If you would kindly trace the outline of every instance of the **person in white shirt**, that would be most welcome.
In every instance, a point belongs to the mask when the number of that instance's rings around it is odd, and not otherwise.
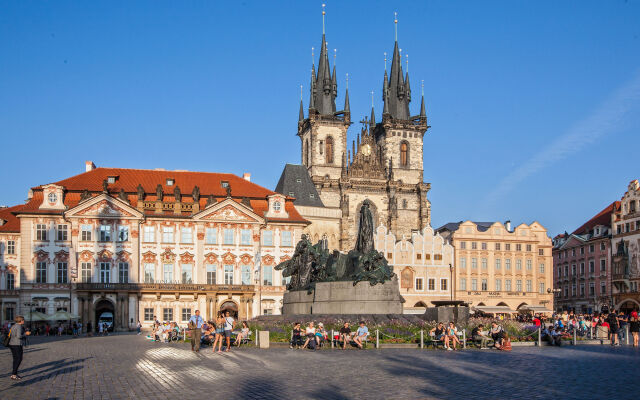
[[[315,342],[315,336],[316,330],[313,322],[309,322],[308,326],[307,326],[305,331],[307,338],[302,348],[305,349],[311,340]]]
[[[235,326],[235,322],[234,318],[230,316],[230,312],[228,311],[227,310],[225,314],[224,331],[226,339],[226,352],[230,352],[231,340],[232,332]]]

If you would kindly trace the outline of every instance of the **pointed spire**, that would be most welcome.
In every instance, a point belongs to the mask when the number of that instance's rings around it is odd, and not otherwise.
[[[421,102],[420,117],[422,117],[426,118],[425,104],[424,101],[424,80],[422,80],[421,85]]]
[[[397,40],[397,13],[395,13],[394,23],[395,25],[395,40],[390,72],[388,77],[385,69],[385,82],[386,92],[383,97],[384,99],[384,114],[390,115],[393,119],[408,120],[409,118],[410,87],[408,81],[408,75],[403,78],[402,65],[402,55]]]
[[[375,119],[374,100],[374,91],[371,91],[371,111],[370,122],[370,126],[375,126]]]
[[[315,109],[315,93],[316,89],[315,84],[315,66],[316,65],[312,64],[311,75],[310,92],[310,96],[309,109],[311,110]],[[313,52],[313,47],[312,49],[312,54]]]
[[[303,103],[302,99],[300,102],[299,115],[299,122],[302,122],[304,119]]]
[[[346,90],[345,97],[344,112],[346,113],[350,113],[350,103],[349,99],[348,82],[349,78],[347,72],[346,77]]]
[[[315,77],[314,106],[317,111],[322,115],[332,115],[336,112],[335,100],[337,93],[337,85],[335,73],[335,64],[333,76],[332,76],[330,69],[328,54],[328,46],[326,40],[324,25],[325,15],[324,4],[323,7],[323,31],[319,64],[317,74]]]

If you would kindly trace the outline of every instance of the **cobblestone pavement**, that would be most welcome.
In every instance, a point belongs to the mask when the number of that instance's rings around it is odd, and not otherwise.
[[[8,349],[0,349],[0,399],[92,399],[149,398],[157,400],[206,396],[211,399],[427,399],[461,398],[540,399],[563,398],[598,399],[607,398],[624,399],[637,397],[635,383],[640,365],[640,351],[629,347],[585,346],[555,348],[517,347],[510,353],[487,350],[469,350],[452,352],[412,349],[331,350],[309,351],[274,348],[265,351],[248,346],[224,355],[213,354],[209,347],[196,354],[191,352],[189,344],[156,344],[136,335],[117,335],[106,337],[48,340],[33,338],[21,367],[22,381],[14,382],[9,379],[11,357]]]

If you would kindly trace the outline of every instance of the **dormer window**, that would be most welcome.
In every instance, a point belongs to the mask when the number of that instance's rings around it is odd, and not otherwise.
[[[275,201],[273,205],[274,211],[279,212],[281,209],[281,205],[280,201]]]
[[[49,203],[54,204],[57,202],[57,194],[52,192],[51,191],[48,195],[48,199]]]
[[[108,176],[107,179],[107,183],[110,184],[114,184],[116,182],[117,178],[116,176]]]
[[[176,181],[172,178],[167,178],[166,181],[166,186],[173,186],[175,182]]]
[[[294,192],[290,192],[287,194],[291,197],[295,197],[295,193]]]
[[[221,187],[223,188],[227,188],[229,186],[229,182],[227,181],[221,181]]]

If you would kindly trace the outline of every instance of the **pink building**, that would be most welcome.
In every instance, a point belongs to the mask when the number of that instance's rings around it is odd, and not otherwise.
[[[614,202],[570,234],[565,233],[554,238],[553,254],[555,295],[554,302],[556,310],[573,310],[579,313],[600,312],[604,306],[610,306],[611,302],[611,248],[611,216],[615,207],[619,207],[619,202]]]

